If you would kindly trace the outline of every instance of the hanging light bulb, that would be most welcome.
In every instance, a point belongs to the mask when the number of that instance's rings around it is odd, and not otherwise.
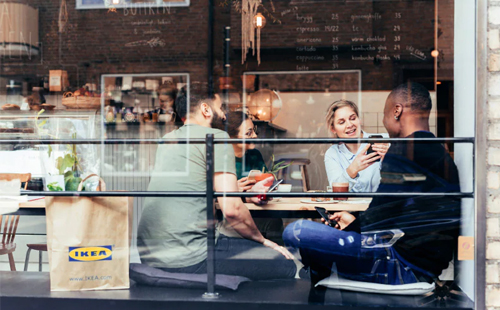
[[[258,29],[264,28],[266,24],[266,18],[260,13],[259,13],[254,16],[254,27]]]
[[[112,4],[115,5],[119,4],[120,2],[120,0],[112,0]]]
[[[255,29],[256,27],[256,38],[257,59],[259,66],[261,61],[260,53],[261,33],[261,29],[265,27],[266,23],[266,18],[260,13],[258,13],[254,16],[253,21],[253,25]]]

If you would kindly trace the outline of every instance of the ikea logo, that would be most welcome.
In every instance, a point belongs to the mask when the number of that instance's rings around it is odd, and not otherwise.
[[[112,260],[112,246],[96,246],[92,247],[69,247],[69,261],[72,262],[78,261],[81,262],[88,262],[97,261]]]

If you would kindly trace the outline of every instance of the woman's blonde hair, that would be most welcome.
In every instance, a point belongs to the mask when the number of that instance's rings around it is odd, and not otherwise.
[[[335,112],[339,109],[347,106],[351,108],[358,117],[359,117],[359,110],[357,106],[354,102],[347,100],[342,99],[334,102],[330,105],[327,111],[326,116],[326,124],[328,128],[328,130],[332,130],[334,126],[334,120]]]

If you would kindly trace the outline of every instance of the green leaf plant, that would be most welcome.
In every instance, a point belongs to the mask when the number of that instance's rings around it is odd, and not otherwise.
[[[271,160],[271,163],[269,167],[271,167],[271,169],[267,172],[270,173],[275,177],[273,178],[277,179],[277,173],[281,170],[286,168],[292,165],[293,163],[293,161],[287,164],[285,164],[285,161],[281,161],[277,163],[275,163],[275,157],[273,153]],[[262,171],[264,174],[265,167],[263,167]]]
[[[65,188],[69,191],[76,191],[81,180],[80,176],[82,171],[79,158],[76,151],[76,147],[75,143],[70,145],[66,145],[66,150],[64,154],[56,159],[56,167],[60,175],[64,175]],[[39,122],[39,116],[44,112],[43,108],[36,116],[36,121],[39,132],[40,133],[44,134],[57,139],[57,136],[49,134],[47,130],[41,128],[46,124],[47,120]],[[63,189],[58,186],[54,186],[54,182],[47,185],[48,189],[52,191],[59,191]],[[53,151],[53,150],[50,144],[48,147],[48,156],[50,157]],[[72,133],[72,139],[76,139],[77,137],[76,133]]]

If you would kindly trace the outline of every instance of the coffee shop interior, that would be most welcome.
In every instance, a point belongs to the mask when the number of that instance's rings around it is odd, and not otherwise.
[[[360,126],[365,134],[389,138],[384,117],[387,98],[399,84],[417,83],[428,91],[432,105],[428,119],[428,131],[438,138],[457,166],[460,182],[460,236],[474,237],[474,172],[473,159],[474,137],[474,103],[469,61],[474,62],[470,30],[474,25],[474,1],[432,0],[388,1],[256,0],[15,0],[0,3],[0,175],[23,174],[21,197],[27,198],[11,211],[4,209],[3,239],[15,223],[14,233],[7,236],[15,250],[8,253],[0,247],[1,292],[13,280],[13,287],[21,286],[27,273],[41,288],[30,294],[41,300],[62,297],[89,300],[100,298],[122,302],[136,298],[152,302],[187,301],[192,308],[203,305],[206,286],[148,287],[131,281],[128,295],[56,295],[46,283],[53,278],[47,245],[49,220],[44,203],[52,193],[78,191],[80,182],[89,175],[98,175],[106,186],[95,180],[84,187],[113,192],[126,191],[131,198],[130,264],[139,264],[138,231],[157,159],[157,151],[164,136],[179,129],[192,113],[190,96],[197,92],[209,93],[220,99],[225,113],[239,112],[250,118],[256,136],[228,136],[240,139],[269,139],[254,144],[269,171],[284,182],[278,186],[280,194],[306,193],[296,197],[276,197],[265,206],[245,203],[256,220],[280,218],[283,228],[269,240],[285,246],[281,233],[300,218],[320,222],[320,216],[314,207],[321,206],[332,213],[342,211],[361,213],[368,208],[376,188],[348,199],[308,197],[307,193],[328,193],[333,191],[326,152],[340,144],[321,140],[337,138],[326,118],[330,105],[340,99],[357,104]],[[333,284],[322,290],[313,288],[309,280],[245,282],[234,290],[220,290],[216,300],[243,305],[261,304],[265,307],[278,304],[419,307],[474,308],[474,259],[456,251],[448,265],[429,287],[413,288],[412,295],[404,295],[395,284],[382,289],[355,284],[349,289]],[[400,180],[381,172],[381,182],[415,182],[419,176],[405,174]],[[39,195],[22,196],[30,191],[42,191]],[[248,175],[243,159],[243,178]],[[384,295],[372,292],[387,289]],[[51,140],[56,143],[36,143]]]

